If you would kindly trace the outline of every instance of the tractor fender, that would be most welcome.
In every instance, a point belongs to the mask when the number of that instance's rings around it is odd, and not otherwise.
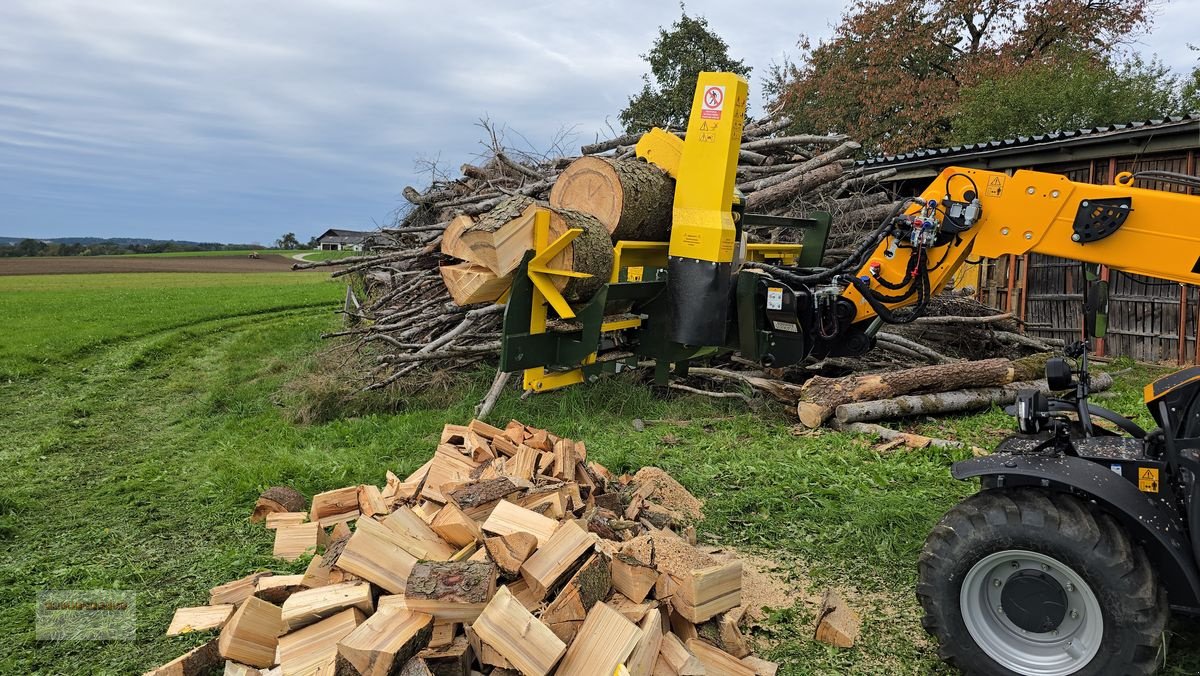
[[[998,453],[955,463],[952,468],[953,477],[960,480],[980,477],[983,489],[1000,489],[1019,486],[1032,486],[1071,494],[1093,502],[1124,525],[1132,538],[1143,546],[1146,554],[1158,571],[1160,579],[1168,592],[1171,604],[1178,609],[1200,612],[1200,578],[1187,532],[1178,517],[1163,503],[1148,496],[1127,480],[1095,462],[1071,456],[1054,457]]]

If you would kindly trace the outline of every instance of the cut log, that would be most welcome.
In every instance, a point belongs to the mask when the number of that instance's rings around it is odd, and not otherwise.
[[[586,301],[610,279],[614,258],[613,246],[607,231],[601,223],[588,214],[569,210],[553,210],[550,217],[549,238],[551,244],[570,229],[578,228],[583,231],[558,255],[551,260],[549,266],[554,269],[570,270],[591,275],[585,278],[554,276],[551,281],[569,302],[581,303]]]
[[[597,603],[592,608],[567,651],[559,668],[559,673],[575,676],[612,676],[618,665],[623,663],[637,645],[642,633],[638,626],[630,622],[605,603]]]
[[[275,486],[270,488],[262,493],[257,501],[250,520],[254,522],[262,522],[269,514],[285,512],[301,512],[306,510],[306,500],[303,494],[290,487]]]
[[[218,644],[220,655],[225,658],[257,667],[269,667],[275,664],[275,654],[279,636],[285,633],[287,628],[281,617],[282,612],[279,607],[251,596],[241,604],[227,623],[222,628]]]
[[[563,642],[569,644],[594,605],[603,601],[608,594],[611,584],[611,572],[608,559],[598,553],[590,556],[562,588],[552,602],[545,608],[540,617]],[[525,600],[531,601],[535,605],[541,600],[530,592]]]
[[[812,377],[802,386],[797,411],[802,422],[809,427],[818,427],[833,414],[838,406],[849,403],[892,398],[902,395],[921,392],[940,392],[1005,384],[1030,379],[1044,366],[1044,360],[1022,360],[1014,361],[999,358],[977,361],[919,367],[884,373],[848,376],[840,378]]]
[[[642,634],[637,644],[631,653],[626,663],[630,676],[651,676],[658,657],[663,639],[663,625],[661,613],[658,609],[652,609],[646,615],[640,624]]]
[[[390,511],[383,498],[380,490],[377,486],[364,484],[358,487],[358,497],[359,509],[362,515],[369,517],[388,514]]]
[[[469,262],[440,266],[438,270],[453,301],[460,306],[496,302],[512,285],[512,274],[498,276],[488,268]]]
[[[469,642],[465,636],[459,636],[448,646],[437,648],[427,648],[421,651],[417,656],[428,670],[438,676],[468,676],[473,673],[470,668],[473,652]]]
[[[481,538],[480,526],[475,520],[469,517],[453,502],[447,502],[430,523],[430,528],[449,544],[461,548],[474,543]]]
[[[363,529],[362,525],[372,521],[365,518],[347,542],[337,561],[337,567],[383,588],[395,594],[403,594],[409,572],[417,561],[415,557],[392,540],[375,531]]]
[[[614,592],[606,602],[630,621],[636,623],[640,623],[647,613],[652,609],[658,606],[657,600],[648,600],[640,603],[636,603],[624,595],[618,592]]]
[[[829,589],[824,595],[814,635],[815,640],[837,647],[844,648],[852,647],[859,637],[861,620],[858,614],[850,608],[835,590]]]
[[[261,599],[277,605],[284,603],[292,594],[307,588],[303,584],[304,574],[286,575],[270,576],[262,578],[256,582],[254,596]]]
[[[651,566],[628,554],[618,553],[612,559],[612,582],[615,589],[635,603],[641,603],[653,588],[658,578],[658,572]]]
[[[681,575],[672,574],[678,585],[672,600],[673,607],[678,613],[692,623],[700,623],[710,619],[719,613],[741,605],[741,582],[742,566],[741,561],[735,560],[713,566],[694,570],[687,574]]]
[[[325,526],[329,526],[339,521],[355,518],[359,515],[358,486],[350,486],[343,488],[325,492],[314,496],[310,513],[310,520],[314,522],[321,522]]]
[[[459,548],[446,541],[427,523],[411,509],[407,507],[401,507],[380,522],[391,534],[397,543],[418,559],[428,559],[438,561],[449,560]]]
[[[292,632],[280,638],[278,644],[278,660],[283,674],[332,674],[337,661],[338,651],[338,643],[360,626],[366,618],[363,612],[357,608],[349,608],[339,613],[297,631]]]
[[[748,645],[738,626],[739,613],[735,615],[736,611],[729,611],[720,614],[714,618],[701,624],[697,628],[699,637],[736,658],[741,659],[751,654],[751,650]]]
[[[756,676],[776,676],[779,668],[779,664],[765,660],[752,655],[742,658],[741,663],[752,669]]]
[[[318,548],[324,546],[327,541],[326,533],[319,523],[315,522],[295,525],[283,526],[277,529],[273,550],[273,556],[284,560],[293,561],[307,554],[315,554]]]
[[[254,595],[256,584],[260,578],[273,575],[271,572],[256,572],[245,577],[211,588],[208,605],[212,606],[224,604],[232,604],[237,605]]]
[[[429,643],[433,625],[433,618],[427,614],[410,612],[406,610],[379,610],[338,643],[338,656],[353,666],[357,673],[363,676],[387,676],[395,671],[396,667],[405,663]]]
[[[473,622],[495,593],[497,571],[491,562],[442,562],[420,561],[410,570],[405,590],[405,603],[409,610],[428,614],[438,619],[460,622]]]
[[[518,532],[526,532],[532,534],[538,540],[539,546],[543,546],[559,527],[559,522],[527,509],[522,508],[505,500],[500,500],[497,504],[483,525],[482,530],[486,532],[498,535],[506,535]]]
[[[984,409],[994,405],[1002,406],[1013,403],[1021,390],[1037,390],[1050,393],[1045,380],[1028,382],[1017,382],[995,387],[970,389],[921,395],[910,395],[875,401],[866,401],[840,405],[835,413],[840,424],[894,419],[908,416],[942,414]],[[1113,383],[1111,376],[1103,373],[1091,376],[1091,392],[1107,390]]]
[[[358,608],[365,615],[370,615],[375,609],[370,584],[362,581],[335,584],[306,590],[291,595],[283,604],[281,617],[288,627],[289,631],[293,631],[323,619],[337,614],[350,607]]]
[[[660,648],[659,658],[654,669],[655,676],[659,674],[668,674],[674,676],[706,676],[705,667],[699,660],[674,633],[668,633],[663,636]]]
[[[745,665],[737,658],[699,639],[689,639],[686,644],[687,648],[694,654],[704,667],[707,674],[719,674],[723,676],[755,676],[754,669]]]
[[[426,477],[420,493],[425,498],[444,504],[448,499],[441,493],[441,488],[448,484],[458,484],[469,480],[471,473],[479,464],[466,457],[454,446],[447,444],[439,444],[430,463]]]
[[[268,514],[265,519],[266,528],[274,530],[282,526],[304,524],[308,519],[308,513],[303,510],[298,512],[278,512]]]
[[[231,604],[221,604],[214,606],[185,607],[177,609],[166,632],[166,636],[174,636],[182,634],[213,629],[218,629],[223,626],[235,610],[235,606]]]
[[[512,594],[507,587],[501,587],[472,625],[472,629],[483,640],[524,673],[541,676],[549,673],[566,651],[566,645],[548,628],[528,611]]]
[[[465,510],[498,500],[520,490],[508,477],[499,477],[499,478],[481,481],[456,488],[447,493],[447,497],[461,508]]]
[[[542,597],[573,567],[576,561],[592,548],[598,537],[585,530],[573,521],[567,521],[560,526],[551,538],[541,545],[535,553],[527,559],[521,567],[521,575],[526,580],[535,596]]]
[[[452,621],[439,619],[434,622],[431,636],[428,645],[431,647],[443,647],[451,644],[458,631],[461,623]]]
[[[349,537],[332,540],[323,554],[314,556],[304,574],[301,583],[304,587],[313,588],[343,581],[343,577],[348,574],[335,567]]]
[[[457,259],[465,261],[470,261],[470,249],[461,240],[461,234],[474,224],[474,219],[467,215],[460,215],[450,220],[442,234],[440,249],[442,254]]]
[[[641,160],[621,160],[593,157],[581,157],[566,168],[558,177],[550,193],[549,202],[553,207],[584,212],[596,217],[606,228],[613,240],[656,241],[667,241],[671,222],[675,182],[668,174],[657,167]]]
[[[515,532],[507,535],[485,538],[484,545],[490,558],[497,566],[503,575],[510,579],[518,576],[522,565],[537,548],[537,538],[531,534],[526,532]]]
[[[219,652],[218,639],[214,638],[210,641],[195,648],[167,663],[147,672],[142,676],[201,676],[208,673],[220,663],[223,659]]]
[[[536,206],[533,199],[520,195],[515,195],[503,199],[476,222],[462,231],[455,246],[467,249],[464,259],[485,267],[498,277],[509,275],[517,268],[526,252],[533,246],[533,216]]]
[[[242,664],[226,659],[222,676],[264,676],[264,674],[271,676],[271,674],[250,666]]]

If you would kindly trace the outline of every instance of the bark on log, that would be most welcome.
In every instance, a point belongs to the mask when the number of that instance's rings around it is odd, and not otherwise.
[[[612,241],[605,226],[593,216],[585,213],[563,209],[554,209],[551,216],[549,241],[552,242],[572,228],[580,228],[584,231],[557,256],[550,263],[551,268],[570,270],[591,274],[586,278],[555,276],[552,281],[569,302],[584,302],[609,281],[614,261]]]
[[[916,392],[941,392],[981,386],[1000,385],[1033,378],[1044,368],[1046,355],[1037,356],[1015,361],[1000,358],[913,368],[890,372],[833,378],[814,376],[802,386],[797,412],[803,424],[811,428],[819,427],[839,406],[853,402],[886,399]]]
[[[635,133],[633,134],[628,134],[609,140],[581,146],[580,150],[582,155],[590,155],[605,152],[623,146],[636,144],[641,139],[642,133]]]
[[[799,134],[791,136],[759,139],[740,144],[743,150],[757,150],[789,145],[831,144],[845,141],[848,137],[840,134],[830,135]]]
[[[1015,382],[995,387],[977,388],[921,395],[910,395],[880,400],[844,404],[836,408],[836,419],[842,424],[883,420],[918,415],[951,413],[975,410],[989,407],[994,404],[1005,405],[1013,403],[1020,390],[1036,389],[1045,393],[1050,392],[1044,379],[1030,382]],[[1107,374],[1096,374],[1091,379],[1091,391],[1102,391],[1112,386],[1112,378]]]
[[[575,210],[590,214],[603,223],[614,240],[666,241],[671,221],[675,181],[659,168],[639,160],[616,160],[594,157],[583,157],[573,163],[559,176],[550,192],[549,201],[552,207]]]
[[[306,498],[296,490],[290,487],[275,486],[262,493],[257,501],[250,520],[254,522],[261,522],[265,520],[267,515],[272,513],[293,512],[306,512]]]
[[[752,193],[746,197],[746,208],[751,211],[764,209],[774,204],[802,195],[819,186],[834,180],[842,174],[843,170],[839,164],[830,164],[808,172],[799,174],[794,177],[767,188]]]

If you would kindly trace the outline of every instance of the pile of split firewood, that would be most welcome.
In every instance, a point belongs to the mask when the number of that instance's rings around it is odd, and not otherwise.
[[[716,549],[695,547],[694,523],[702,518],[701,503],[664,471],[645,467],[632,476],[617,477],[588,457],[584,444],[512,421],[504,430],[473,419],[467,426],[446,425],[432,459],[403,480],[389,472],[385,486],[359,485],[321,493],[310,502],[291,488],[274,487],[261,496],[251,517],[276,530],[274,555],[285,560],[312,555],[304,574],[282,575],[261,572],[212,588],[207,606],[178,609],[167,634],[220,629],[217,638],[151,673],[162,676],[204,673],[224,662],[226,674],[427,674],[468,676],[473,673],[590,675],[715,674],[772,676],[778,666],[753,656],[738,626],[742,616],[742,562]],[[853,642],[839,624],[852,612],[839,600],[826,603],[817,637],[840,646]]]
[[[440,177],[424,190],[404,189],[409,208],[380,233],[381,242],[371,254],[317,263],[299,263],[293,267],[338,266],[333,275],[352,278],[344,310],[352,325],[329,336],[348,336],[375,362],[360,384],[365,389],[383,388],[422,368],[459,369],[494,357],[499,351],[500,308],[490,304],[506,291],[531,239],[531,204],[553,206],[552,236],[574,226],[585,232],[552,263],[556,267],[600,274],[588,279],[557,279],[563,293],[571,301],[585,299],[607,277],[613,239],[667,240],[674,181],[666,173],[635,157],[634,146],[641,135],[629,135],[581,147],[581,157],[523,155],[505,147],[501,134],[485,123],[490,139],[478,163],[463,165],[457,178]],[[853,164],[860,145],[839,135],[786,134],[790,121],[785,118],[749,122],[744,132],[736,185],[746,196],[748,212],[799,216],[818,209],[833,212],[835,221],[828,252],[835,258],[890,212],[894,201],[877,184],[888,173],[869,173]],[[788,230],[761,228],[749,232],[754,241],[795,241],[798,235]]]

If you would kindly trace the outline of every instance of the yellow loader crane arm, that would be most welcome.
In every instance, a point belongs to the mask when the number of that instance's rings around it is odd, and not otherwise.
[[[1135,187],[1133,174],[1121,174],[1114,185],[1096,185],[1072,182],[1060,175],[1018,170],[1013,175],[954,166],[943,171],[903,212],[885,222],[864,245],[871,248],[840,295],[854,307],[852,325],[861,325],[878,317],[888,322],[907,321],[919,315],[929,297],[940,292],[967,258],[993,258],[1008,254],[1040,253],[1183,283],[1200,283],[1200,197]],[[781,271],[791,280],[801,276]]]

